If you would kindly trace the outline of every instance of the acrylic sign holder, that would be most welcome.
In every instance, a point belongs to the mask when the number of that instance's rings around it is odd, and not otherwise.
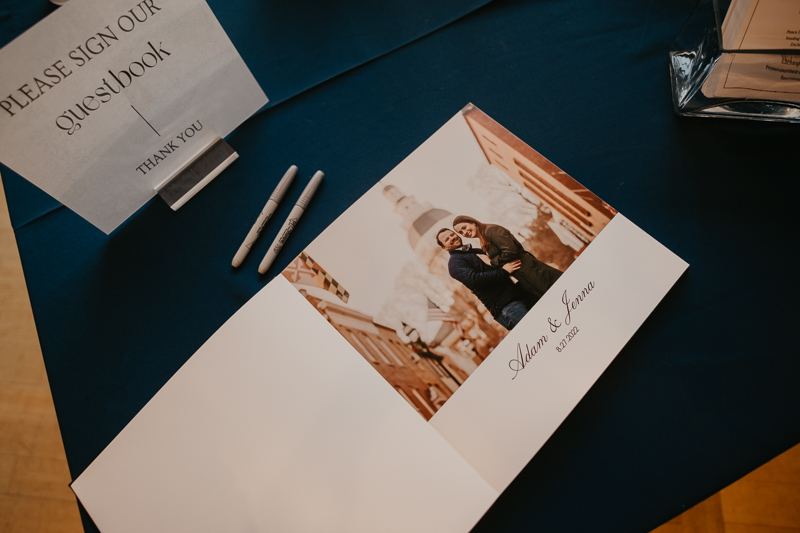
[[[723,37],[722,25],[731,2],[723,0],[699,0],[691,16],[687,21],[673,44],[675,51],[670,53],[670,65],[673,105],[676,114],[684,116],[719,117],[800,123],[800,105],[796,103],[770,99],[772,95],[768,92],[763,92],[764,98],[751,98],[709,97],[703,89],[710,80],[715,66],[731,60],[733,54],[749,54],[774,55],[776,64],[800,64],[800,49],[726,49]]]

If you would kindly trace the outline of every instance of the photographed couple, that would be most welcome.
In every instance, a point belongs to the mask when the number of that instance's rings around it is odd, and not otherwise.
[[[436,235],[437,244],[450,254],[448,268],[450,276],[463,284],[485,305],[497,322],[510,331],[555,282],[562,272],[544,263],[523,248],[511,232],[502,226],[491,224],[483,224],[472,217],[459,216],[454,219],[453,229],[443,228]],[[479,238],[481,249],[462,242],[462,238]]]

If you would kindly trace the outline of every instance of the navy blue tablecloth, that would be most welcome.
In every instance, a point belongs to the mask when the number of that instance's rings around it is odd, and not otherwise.
[[[207,338],[338,215],[468,102],[474,103],[691,264],[687,272],[555,434],[476,527],[475,531],[649,531],[800,441],[800,361],[791,331],[798,317],[793,248],[797,243],[794,208],[800,174],[794,157],[800,138],[798,126],[674,117],[671,106],[667,53],[694,5],[693,0],[613,1],[559,0],[474,2],[400,2],[385,11],[360,1],[283,3],[237,0],[229,10],[219,2],[211,5],[273,103],[227,139],[241,158],[177,213],[156,198],[108,237],[4,167],[2,174],[71,473],[76,477]],[[255,267],[279,228],[273,224],[240,270],[232,271],[229,259],[276,182],[290,164],[298,164],[303,176],[288,194],[293,197],[317,168],[326,171],[326,180],[267,277],[255,275]],[[337,29],[292,51],[276,41],[302,40],[308,11],[317,24],[332,20]],[[294,30],[280,26],[278,16],[295,21]],[[281,220],[292,206],[283,204],[275,217]]]

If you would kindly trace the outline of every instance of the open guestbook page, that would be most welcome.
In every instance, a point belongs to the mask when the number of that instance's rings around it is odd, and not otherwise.
[[[554,432],[686,269],[687,264],[471,104],[460,112],[355,203],[208,340],[71,486],[103,533],[154,531],[468,532]]]
[[[71,0],[0,50],[0,161],[107,234],[111,232],[156,194],[156,189],[195,158],[217,138],[224,137],[268,102],[266,97],[204,0]]]

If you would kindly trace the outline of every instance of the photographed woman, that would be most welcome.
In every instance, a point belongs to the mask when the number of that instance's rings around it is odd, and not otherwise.
[[[520,286],[538,298],[542,296],[556,281],[562,272],[544,263],[523,248],[519,242],[510,231],[501,226],[492,224],[483,224],[472,217],[464,216],[457,216],[454,221],[453,226],[456,232],[467,238],[478,238],[483,249],[491,261],[492,266],[501,267],[506,264],[517,260],[521,260],[521,267],[510,275],[518,280]]]

